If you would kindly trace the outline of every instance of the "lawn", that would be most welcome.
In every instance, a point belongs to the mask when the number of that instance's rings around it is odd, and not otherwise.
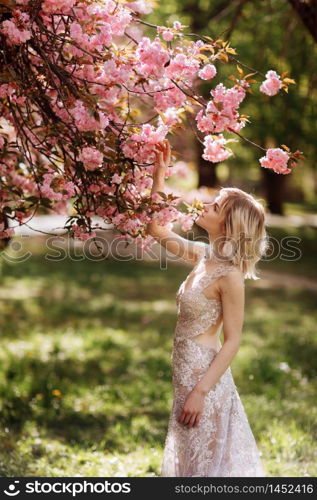
[[[157,262],[80,259],[72,257],[58,261],[45,259],[41,246],[33,243],[32,256],[19,263],[2,259],[0,298],[1,345],[0,350],[0,441],[0,476],[159,476],[162,452],[172,400],[170,355],[176,318],[175,294],[178,286],[188,273],[188,267],[171,264],[161,271]],[[246,310],[242,345],[232,365],[232,372],[269,476],[317,476],[316,445],[316,297],[312,292],[299,289],[258,288],[256,282],[246,281]]]
[[[317,228],[306,226],[301,227],[268,227],[267,230],[270,240],[270,248],[267,256],[262,263],[262,269],[278,271],[282,273],[287,273],[304,276],[311,278],[317,279],[316,253],[317,251]]]

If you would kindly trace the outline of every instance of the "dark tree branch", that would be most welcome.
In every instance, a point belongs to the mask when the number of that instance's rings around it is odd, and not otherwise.
[[[288,0],[289,2],[297,13],[315,41],[317,43],[317,0]]]
[[[226,39],[229,40],[237,24],[242,13],[243,8],[245,5],[249,0],[240,0],[233,17],[229,30],[228,30],[226,35]]]

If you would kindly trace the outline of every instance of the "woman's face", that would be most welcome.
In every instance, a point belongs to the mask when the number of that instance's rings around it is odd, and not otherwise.
[[[218,194],[213,200],[212,202],[208,203],[204,203],[203,213],[196,219],[195,223],[209,232],[217,233],[221,233],[221,223],[223,219],[223,215],[220,215],[220,207],[223,200],[223,195]]]

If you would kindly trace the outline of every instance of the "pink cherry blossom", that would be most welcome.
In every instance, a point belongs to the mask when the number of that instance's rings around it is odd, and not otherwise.
[[[163,39],[166,41],[170,41],[173,40],[174,36],[174,34],[171,28],[167,28],[162,26],[158,26],[157,29],[158,34],[161,34]]]
[[[140,41],[136,50],[136,68],[139,73],[146,77],[153,76],[158,76],[162,73],[164,65],[170,60],[168,53],[162,46],[160,41],[158,37],[152,42],[149,37],[143,37],[141,41]]]
[[[8,96],[12,96],[15,92],[15,88],[13,85],[9,84],[4,84],[0,85],[0,98],[4,98]]]
[[[181,178],[185,178],[189,176],[191,173],[191,171],[187,163],[181,160],[176,162],[169,168],[170,175],[177,175],[177,177]]]
[[[7,38],[6,42],[11,45],[20,45],[24,43],[32,37],[32,33],[27,27],[29,26],[30,18],[28,14],[16,9],[14,12],[14,18],[11,20],[7,20],[3,21],[1,25],[0,30]]]
[[[216,67],[215,66],[211,64],[208,64],[202,68],[198,73],[198,76],[202,79],[206,80],[214,78],[217,73]]]
[[[14,228],[9,228],[5,229],[5,226],[3,222],[0,222],[0,239],[8,238],[14,235],[15,233]]]
[[[182,214],[178,219],[179,224],[180,223],[182,231],[187,231],[191,229],[194,223],[194,219],[192,214],[188,213],[184,213],[186,214]]]
[[[103,112],[98,111],[99,120],[98,120],[89,114],[89,111],[80,100],[77,100],[74,107],[69,110],[69,113],[74,117],[77,128],[81,131],[88,131],[101,130],[105,128],[109,125],[109,121]]]
[[[128,27],[132,20],[132,17],[130,12],[126,9],[121,7],[119,11],[119,12],[112,16],[111,24],[111,28],[114,35],[119,36],[123,36],[126,28]],[[117,5],[116,3],[116,7],[117,9]]]
[[[184,26],[178,21],[174,21],[173,26],[174,29],[178,31],[184,28]]]
[[[101,152],[94,148],[90,147],[84,147],[78,157],[80,161],[82,161],[86,169],[91,171],[96,169],[102,166],[103,159],[103,155]]]
[[[171,206],[164,208],[159,212],[155,213],[153,217],[157,223],[159,225],[160,225],[164,226],[174,221],[178,220],[180,213],[175,207]]]
[[[152,125],[148,124],[143,124],[139,133],[135,133],[130,136],[129,140],[122,144],[122,151],[128,158],[132,158],[141,163],[152,163],[155,159],[155,154],[153,148],[153,146],[159,142],[162,142],[169,130],[169,127],[165,124],[160,124],[157,128]]]
[[[156,128],[152,125],[148,124],[143,124],[141,130],[139,134],[136,133],[131,135],[131,141],[142,142],[153,145],[163,141],[165,137],[169,130],[168,126],[162,125]]]
[[[190,58],[185,54],[181,53],[176,55],[170,62],[171,63],[167,66],[165,74],[170,78],[175,79],[179,79],[180,77],[189,78],[193,77],[197,72],[199,68],[199,63],[195,58]]]
[[[122,177],[120,176],[116,173],[112,176],[112,183],[117,184],[121,184],[122,182]]]
[[[102,84],[116,83],[117,84],[125,83],[129,77],[131,71],[129,66],[121,63],[113,58],[106,61],[99,69],[97,75],[93,77],[97,84],[94,87],[97,91],[99,87],[103,88]]]
[[[219,134],[216,138],[211,135],[205,136],[204,141],[204,152],[202,157],[207,160],[216,163],[224,160],[231,156],[233,153],[225,148],[226,140],[223,136],[223,134]]]
[[[151,194],[151,199],[154,201],[161,201],[161,195],[159,193],[155,192]]]
[[[35,190],[36,183],[30,179],[26,178],[22,175],[21,175],[16,172],[11,172],[10,175],[11,180],[14,184],[16,186],[20,188],[25,192],[29,193],[33,193]]]
[[[275,71],[271,70],[266,73],[266,80],[264,80],[260,87],[260,91],[264,93],[269,96],[273,96],[277,94],[278,92],[282,87],[282,82],[279,75],[275,72]]]
[[[289,158],[289,156],[286,151],[285,151],[280,148],[272,148],[268,149],[265,156],[259,159],[259,161],[262,167],[269,168],[275,172],[279,174],[286,174],[291,172],[291,169],[288,168],[287,165]]]
[[[73,22],[70,26],[70,35],[71,39],[78,43],[78,44],[84,48],[88,49],[89,48],[90,38],[88,34],[84,33],[82,27],[79,23]]]
[[[239,85],[235,85],[231,88],[227,89],[222,83],[218,84],[215,89],[210,91],[213,99],[209,101],[205,110],[200,110],[196,116],[197,123],[197,127],[200,131],[205,132],[217,133],[225,131],[225,130],[239,132],[245,125],[244,121],[240,120],[240,116],[238,111],[238,107],[245,97],[246,93],[245,89],[250,85],[244,81]]]
[[[57,174],[52,170],[48,170],[48,172],[43,175],[43,183],[40,187],[40,191],[41,195],[51,200],[62,201],[66,200],[71,197],[75,195],[75,184],[71,181],[66,182],[65,178]]]
[[[100,193],[101,190],[99,185],[97,184],[92,184],[88,187],[88,191],[92,193]]]
[[[76,0],[44,0],[43,4],[42,2],[42,7],[43,11],[47,14],[53,14],[51,13],[61,12],[65,14],[69,12],[69,10],[73,7],[76,2]]]
[[[174,107],[169,107],[159,118],[159,124],[163,125],[164,124],[168,125],[166,126],[171,126],[181,122],[181,119],[179,115],[178,110]],[[164,120],[163,121],[162,115],[164,116]]]
[[[162,83],[158,84],[152,85],[153,90],[155,91],[154,96],[154,101],[156,106],[158,110],[164,112],[171,107],[175,108],[179,108],[186,102],[187,96],[173,83],[168,79],[164,79]],[[167,89],[164,91],[159,92],[162,89]]]
[[[153,11],[153,6],[155,6],[146,0],[135,0],[137,1],[130,2],[125,5],[129,7],[132,9],[132,10],[141,14],[148,14]]]
[[[74,237],[84,241],[88,240],[94,237],[96,237],[96,233],[95,231],[87,232],[83,226],[80,226],[76,224],[72,224],[71,229],[73,231],[74,235]]]

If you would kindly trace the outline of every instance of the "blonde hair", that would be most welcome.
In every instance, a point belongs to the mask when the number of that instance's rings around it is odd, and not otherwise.
[[[255,280],[260,279],[256,274],[256,264],[265,255],[269,245],[268,237],[265,227],[265,210],[261,203],[251,195],[238,188],[232,187],[221,187],[219,194],[222,199],[220,205],[220,213],[223,217],[222,226],[224,233],[224,241],[222,247],[222,251],[229,248],[229,252],[232,257],[231,262],[235,265],[240,268],[245,278],[250,278]]]

